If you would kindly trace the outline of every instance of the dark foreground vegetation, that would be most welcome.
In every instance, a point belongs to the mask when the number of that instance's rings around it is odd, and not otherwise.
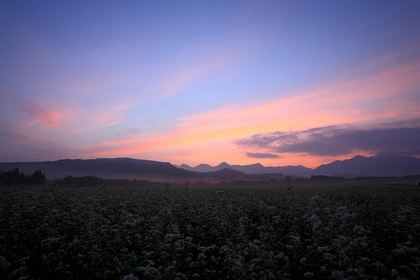
[[[163,186],[159,187],[111,186],[97,183],[94,187],[55,185],[31,186],[0,186],[0,279],[420,279],[420,188],[412,186],[347,186],[285,187],[248,187],[200,188]]]

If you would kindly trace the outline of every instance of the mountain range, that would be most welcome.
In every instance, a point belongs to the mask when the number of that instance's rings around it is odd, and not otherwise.
[[[155,180],[209,180],[213,181],[230,180],[249,180],[280,179],[286,176],[307,177],[314,175],[353,177],[368,176],[383,177],[415,175],[420,174],[420,159],[408,156],[392,155],[380,155],[370,157],[358,156],[345,160],[332,162],[312,169],[301,166],[289,166],[265,167],[259,163],[248,165],[230,165],[225,162],[213,167],[206,164],[201,164],[195,167],[191,167],[185,164],[176,167],[170,163],[146,160],[140,160],[128,158],[109,158],[82,160],[78,159],[68,159],[55,161],[33,162],[16,162],[0,163],[0,170],[7,171],[16,168],[26,174],[31,174],[36,170],[41,170],[48,179],[62,178],[68,175],[78,177],[90,175],[107,179],[116,178]]]
[[[350,178],[352,177],[371,176],[385,177],[396,176],[403,176],[420,174],[420,159],[415,157],[387,154],[368,157],[358,155],[350,159],[334,161],[328,164],[321,165],[314,169],[304,167],[303,165],[293,166],[263,167],[260,163],[248,165],[230,165],[225,162],[213,167],[207,164],[201,164],[195,167],[191,167],[185,164],[180,165],[179,167],[189,171],[204,172],[216,171],[226,168],[232,169],[247,174],[281,174],[299,177],[309,177],[312,175],[339,176]]]
[[[213,167],[207,164],[201,164],[195,167],[191,167],[185,164],[183,164],[177,167],[190,171],[199,172],[212,172],[224,169],[226,168],[235,170],[249,175],[262,174],[281,174],[293,176],[304,177],[310,177],[313,173],[314,169],[307,168],[301,165],[295,166],[287,166],[269,167],[265,167],[259,163],[248,165],[230,165],[225,162],[218,165]]]
[[[420,174],[420,159],[415,157],[385,154],[383,155],[373,156],[372,157],[356,156],[350,159],[341,161],[337,161],[317,167],[314,171],[314,175],[341,176],[345,177],[368,176],[379,176],[383,177],[396,176],[400,177],[403,176]]]

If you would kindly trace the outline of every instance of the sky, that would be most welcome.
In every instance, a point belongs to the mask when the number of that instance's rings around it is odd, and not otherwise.
[[[128,157],[195,166],[202,163],[216,165],[222,162],[244,165],[258,162],[266,166],[302,165],[311,168],[336,160],[342,160],[358,155],[371,156],[390,153],[420,157],[420,1],[202,1],[5,1],[0,2],[0,162]]]

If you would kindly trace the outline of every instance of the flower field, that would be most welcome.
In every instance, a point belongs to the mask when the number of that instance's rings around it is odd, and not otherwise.
[[[279,187],[213,188],[177,188],[87,187],[72,188],[46,185],[35,187],[0,186],[0,279],[420,279],[420,189],[406,186],[340,187],[296,187],[291,190]]]

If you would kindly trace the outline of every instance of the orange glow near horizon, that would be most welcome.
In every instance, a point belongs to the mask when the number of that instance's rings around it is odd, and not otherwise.
[[[178,163],[197,164],[205,162],[215,164],[220,163],[220,158],[233,164],[247,164],[259,162],[269,165],[291,165],[300,164],[310,168],[334,160],[347,158],[356,155],[356,153],[334,157],[319,157],[302,154],[288,154],[285,158],[281,155],[277,158],[248,158],[244,149],[234,144],[235,140],[256,134],[274,131],[296,131],[310,128],[341,124],[368,122],[374,120],[390,118],[404,114],[404,112],[373,111],[368,114],[359,115],[357,110],[352,107],[356,102],[363,103],[375,102],[379,98],[387,97],[379,92],[390,92],[389,88],[406,87],[405,83],[414,84],[419,76],[420,64],[411,64],[389,69],[358,80],[322,86],[305,94],[298,94],[294,93],[270,102],[241,108],[232,106],[228,106],[212,112],[206,112],[185,118],[168,132],[148,138],[137,138],[92,145],[86,149],[98,148],[97,152],[89,153],[93,156],[108,156],[135,155],[139,157],[147,154],[151,158],[160,157],[163,161],[166,157]],[[364,155],[373,155],[368,151],[358,151]],[[407,105],[400,105],[410,107],[409,101]]]

